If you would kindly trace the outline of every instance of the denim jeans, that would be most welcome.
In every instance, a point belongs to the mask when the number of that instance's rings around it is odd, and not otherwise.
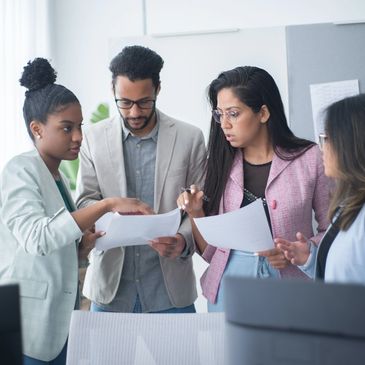
[[[170,308],[165,310],[150,312],[148,313],[196,313],[196,310],[194,304],[188,306],[179,308],[175,307]],[[90,311],[95,312],[107,312],[109,311],[105,308],[100,306],[93,302],[91,304]],[[133,312],[134,313],[142,313],[142,308],[140,300],[138,294],[136,300]]]
[[[226,276],[247,277],[256,277],[260,278],[271,277],[280,277],[279,271],[271,267],[266,258],[257,256],[255,256],[251,253],[235,250],[231,250],[227,265],[221,279],[215,304],[213,304],[208,301],[208,312],[224,312],[224,300],[225,294],[224,279]]]

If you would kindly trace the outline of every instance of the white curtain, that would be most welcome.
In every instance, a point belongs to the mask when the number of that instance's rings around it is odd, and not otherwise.
[[[22,114],[22,109],[24,98],[25,88],[20,86],[19,79],[23,70],[23,66],[30,60],[36,57],[44,57],[49,59],[50,55],[50,38],[49,15],[49,7],[48,0],[0,0],[0,122],[1,139],[0,144],[0,172],[5,164],[10,158],[19,153],[30,149],[32,145],[28,136]]]

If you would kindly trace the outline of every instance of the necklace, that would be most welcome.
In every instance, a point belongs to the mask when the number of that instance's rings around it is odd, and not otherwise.
[[[248,189],[244,188],[244,195],[250,203],[258,199],[262,199],[264,207],[265,206],[267,206],[267,203],[266,198],[262,198],[258,197],[250,191]]]

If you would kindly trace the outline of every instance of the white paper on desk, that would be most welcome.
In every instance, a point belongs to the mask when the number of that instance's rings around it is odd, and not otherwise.
[[[274,244],[263,205],[262,199],[257,199],[256,201],[244,207],[234,211],[218,215],[201,218],[195,218],[194,220],[199,231],[207,242],[216,247],[233,249],[252,252],[257,252],[269,249],[274,248]]]
[[[324,132],[324,111],[329,105],[346,97],[353,96],[359,94],[359,85],[358,80],[344,80],[346,81],[332,82],[328,83],[314,84],[310,85],[310,89],[313,119],[315,135],[316,140],[318,143],[318,135]]]
[[[111,248],[123,246],[140,245],[148,244],[148,241],[155,238],[165,236],[173,236],[176,234],[180,224],[181,216],[180,210],[178,208],[167,213],[154,215],[121,215],[117,213],[107,213],[98,220],[95,225],[96,230],[106,232],[105,235],[97,239],[95,246],[97,250],[107,250]]]

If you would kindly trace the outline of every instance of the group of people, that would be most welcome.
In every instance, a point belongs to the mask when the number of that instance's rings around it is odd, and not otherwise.
[[[328,281],[365,283],[365,95],[354,96],[334,103],[327,109],[324,133],[319,136],[320,145],[295,136],[288,126],[278,88],[270,74],[259,67],[245,66],[223,72],[209,84],[208,95],[212,110],[209,140],[207,149],[200,129],[166,115],[156,107],[161,86],[160,75],[164,60],[155,52],[143,46],[128,46],[111,61],[112,91],[118,114],[82,130],[83,118],[79,100],[69,89],[55,83],[57,74],[46,59],[36,58],[24,67],[20,82],[26,89],[23,113],[28,132],[36,148],[11,159],[1,173],[0,184],[0,262],[0,279],[16,281],[20,286],[24,358],[24,364],[65,364],[69,323],[72,310],[79,308],[78,261],[89,259],[82,293],[92,301],[91,310],[101,312],[166,313],[192,313],[197,295],[192,257],[195,251],[210,264],[200,281],[209,311],[224,311],[224,276],[229,275],[259,277],[284,277],[320,278]],[[256,199],[262,200],[275,245],[273,249],[256,254],[211,246],[198,231],[193,218],[225,213],[248,205]],[[95,250],[95,240],[106,233],[95,230],[94,223],[106,212],[137,214],[166,213],[178,205],[185,213],[176,236],[154,238],[149,245],[120,247],[104,251]],[[62,160],[73,160],[80,159],[75,203],[59,166]],[[313,212],[319,227],[313,232]],[[181,193],[182,186],[191,188]]]

